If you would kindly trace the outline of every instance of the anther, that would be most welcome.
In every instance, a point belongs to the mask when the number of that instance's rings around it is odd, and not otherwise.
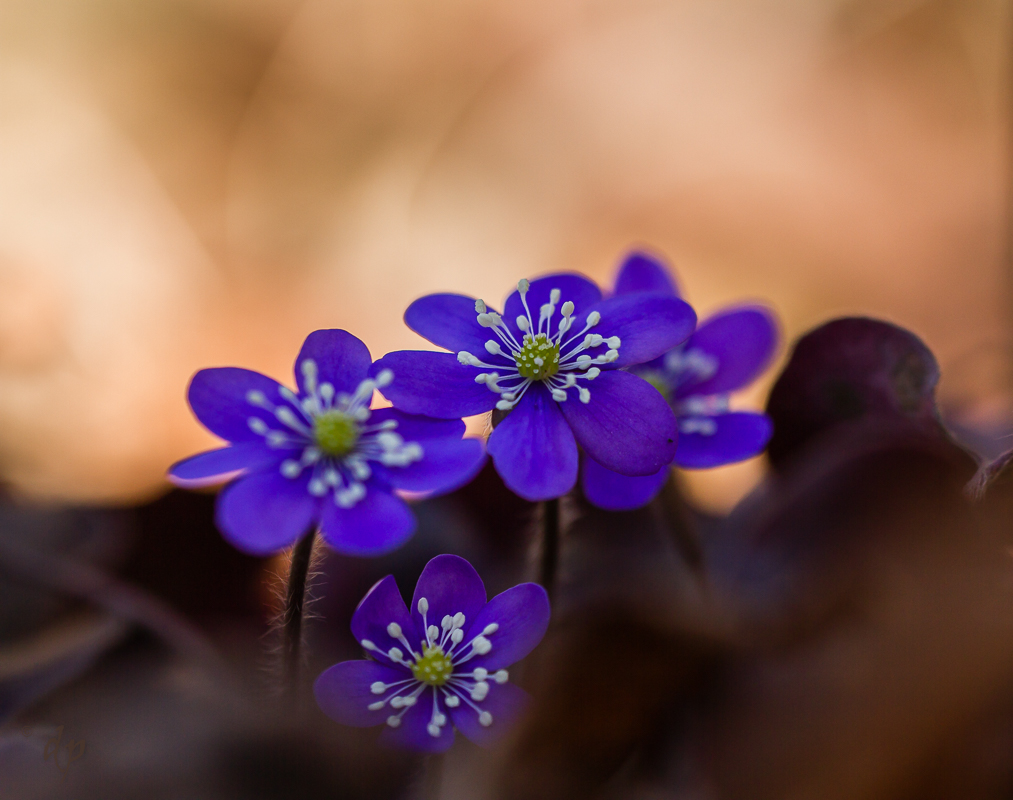
[[[471,643],[474,651],[480,655],[484,655],[491,651],[492,647],[490,640],[481,635],[479,635],[473,639]]]
[[[386,702],[381,700],[370,704],[366,707],[371,711],[376,711],[382,709],[386,704]]]
[[[490,354],[495,355],[502,355],[502,349],[499,343],[491,340],[490,340],[485,343],[485,348]]]
[[[471,698],[477,702],[484,700],[488,694],[489,690],[489,684],[483,681],[480,681],[471,689]]]
[[[401,661],[403,658],[403,653],[400,649],[396,647],[392,647],[387,654],[390,659],[394,661]]]
[[[600,312],[596,311],[592,311],[589,315],[587,319],[587,324],[591,326],[595,326],[600,323],[601,317]]]
[[[376,376],[375,381],[377,387],[384,387],[390,384],[394,377],[393,371],[389,369],[384,369]]]
[[[574,305],[572,301],[566,301],[561,308],[561,312],[564,317],[568,317],[572,315],[574,311]]]
[[[484,681],[488,675],[488,671],[484,668],[478,667],[473,670],[473,677],[478,681]]]
[[[526,295],[529,289],[530,285],[528,279],[521,279],[518,283],[518,290],[522,295]]]
[[[460,698],[455,695],[448,695],[444,701],[447,706],[451,708],[457,708],[460,704]]]
[[[424,615],[428,613],[429,605],[428,600],[424,597],[419,599],[417,606],[419,613]]]
[[[441,730],[439,726],[432,722],[427,725],[427,731],[431,737],[437,738],[440,736]]]
[[[479,714],[479,721],[481,725],[485,727],[489,727],[493,722],[493,718],[490,712],[484,711]]]
[[[554,305],[558,304],[561,294],[560,290],[557,288],[555,288],[550,291],[550,304]]]
[[[387,718],[386,723],[389,727],[393,728],[397,728],[401,724],[401,720],[399,716],[395,715],[392,715]]]
[[[249,390],[245,396],[247,402],[253,405],[260,406],[266,402],[266,397],[263,392],[256,390]]]
[[[488,311],[486,305],[483,300],[477,299],[475,302],[475,309],[476,313],[480,314],[484,314]]]
[[[491,635],[497,632],[499,628],[498,623],[491,623],[484,627],[482,634],[486,636]]]
[[[509,678],[509,674],[506,669],[502,669],[495,672],[492,676],[496,683],[501,685],[506,683]]]
[[[399,624],[395,622],[390,622],[387,627],[387,631],[388,635],[395,639],[399,639],[402,635],[402,630]]]

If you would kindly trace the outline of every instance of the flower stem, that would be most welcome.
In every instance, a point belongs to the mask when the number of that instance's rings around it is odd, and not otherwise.
[[[444,755],[440,754],[431,754],[426,760],[423,779],[423,794],[424,800],[439,800],[441,793]]]
[[[283,617],[283,662],[286,686],[290,692],[297,693],[302,653],[303,623],[307,581],[317,531],[314,526],[296,544],[292,550],[287,584],[286,599]]]
[[[665,520],[671,533],[674,545],[688,567],[699,577],[704,578],[706,571],[703,548],[696,525],[679,488],[674,470],[671,470],[664,486],[660,500]]]
[[[552,598],[559,557],[560,522],[559,517],[559,498],[550,500],[544,501],[541,506],[541,519],[540,524],[541,532],[539,574],[538,581]]]

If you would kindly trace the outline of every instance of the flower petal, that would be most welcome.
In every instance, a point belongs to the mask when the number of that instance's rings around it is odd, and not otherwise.
[[[414,301],[404,313],[404,322],[413,330],[434,344],[455,354],[463,350],[482,358],[486,357],[485,342],[497,338],[477,322],[476,299],[458,294],[431,294]],[[487,310],[496,313],[493,308]]]
[[[778,332],[776,320],[768,309],[758,306],[743,306],[724,310],[704,321],[686,344],[685,351],[699,349],[717,360],[717,370],[713,376],[703,382],[686,384],[679,389],[678,396],[720,394],[736,390],[749,384],[768,367],[777,346]]]
[[[576,482],[578,467],[578,455],[574,436],[555,402],[541,384],[531,386],[517,405],[495,429],[489,439],[487,449],[494,462],[497,471],[511,490],[527,500],[538,501],[559,497],[567,493]],[[596,381],[605,376],[604,372]]]
[[[420,599],[425,598],[428,604],[428,610],[425,616],[428,625],[440,626],[445,615],[465,614],[465,625],[476,617],[485,604],[487,596],[483,581],[469,562],[457,555],[445,554],[436,557],[429,561],[420,576],[413,597],[410,612],[420,636],[424,639],[426,626],[418,607]]]
[[[548,626],[550,615],[550,607],[547,593],[543,587],[534,583],[524,583],[511,588],[497,595],[488,602],[471,623],[463,641],[467,643],[476,636],[481,635],[487,626],[494,623],[498,626],[496,630],[486,636],[492,644],[492,648],[487,654],[474,657],[461,667],[469,668],[482,667],[491,672],[511,665],[527,656],[543,638]]]
[[[773,423],[765,414],[746,412],[733,412],[707,417],[716,424],[715,433],[707,435],[698,432],[680,433],[675,459],[676,465],[685,468],[710,468],[740,461],[760,454],[773,434]]]
[[[439,494],[450,492],[470,482],[481,469],[487,457],[481,442],[475,439],[451,439],[442,438],[426,440],[423,444],[423,458],[404,467],[386,466],[386,478],[393,487],[406,491]]]
[[[583,318],[593,305],[599,302],[602,296],[599,287],[587,277],[576,273],[558,273],[531,280],[526,298],[532,319],[537,329],[541,305],[549,302],[552,289],[560,289],[560,300],[552,322],[557,325],[561,317],[560,306],[567,301],[573,301],[575,308],[575,318]],[[503,317],[519,340],[520,332],[516,325],[516,317],[526,315],[519,291],[514,290],[507,298]]]
[[[327,382],[333,385],[336,391],[351,394],[368,375],[372,360],[367,347],[361,340],[344,330],[336,329],[325,329],[312,332],[306,339],[295,362],[294,370],[297,383],[301,393],[308,393],[305,376],[302,365],[307,359],[312,359],[316,364],[317,384]]]
[[[247,392],[259,391],[274,405],[292,405],[278,393],[283,387],[271,378],[250,370],[232,367],[201,369],[193,377],[188,388],[188,401],[194,413],[203,425],[214,434],[230,442],[237,442],[257,440],[261,437],[250,429],[249,424],[250,417],[260,418],[272,428],[279,429],[283,428],[270,411],[250,404],[247,399]]]
[[[330,718],[342,724],[357,727],[367,727],[383,724],[392,711],[389,705],[371,712],[368,707],[392,694],[393,689],[378,695],[371,692],[371,686],[377,682],[392,684],[406,680],[411,675],[405,670],[397,670],[369,660],[359,660],[339,663],[327,669],[316,679],[313,688],[318,706]]]
[[[643,379],[623,371],[608,371],[603,373],[589,383],[591,395],[589,404],[573,398],[559,405],[578,442],[593,459],[603,466],[626,475],[652,475],[672,461],[676,450],[677,428],[674,414],[660,393]]]
[[[415,517],[405,502],[372,482],[366,482],[366,496],[349,509],[338,506],[330,495],[323,502],[321,525],[323,537],[335,550],[346,555],[373,556],[394,550],[406,541],[414,532],[416,525]]]
[[[420,695],[416,704],[410,708],[401,718],[401,723],[397,728],[385,727],[380,737],[380,741],[390,746],[421,752],[437,753],[444,752],[454,743],[454,727],[449,719],[441,729],[439,737],[432,737],[427,729],[432,719],[435,694],[433,688],[427,687]],[[437,706],[440,713],[446,714],[446,710],[441,701]]]
[[[175,485],[187,488],[196,488],[221,483],[235,472],[256,470],[284,460],[288,452],[269,448],[259,441],[237,443],[227,447],[197,454],[174,464],[168,471],[168,478]]]
[[[679,297],[680,293],[674,279],[672,270],[668,268],[662,259],[640,251],[633,251],[625,259],[620,267],[615,282],[614,294],[619,295],[640,292],[653,292]]]
[[[499,399],[499,395],[491,391],[483,384],[476,383],[475,378],[483,370],[460,364],[454,354],[426,351],[397,351],[388,354],[374,364],[372,374],[376,374],[382,369],[391,369],[395,377],[391,384],[383,388],[382,393],[397,408],[405,412],[453,420],[490,411]]]
[[[391,408],[372,409],[367,425],[371,426],[391,420],[397,421],[396,431],[406,441],[427,441],[440,438],[461,439],[466,430],[466,426],[462,419],[437,419],[421,415],[408,414]]]
[[[696,315],[692,308],[679,298],[657,294],[636,293],[612,297],[587,310],[601,313],[601,322],[592,331],[606,337],[618,336],[621,340],[617,360],[606,366],[612,369],[648,362],[680,344],[691,335],[696,324]],[[608,349],[606,344],[587,353],[593,356],[603,353]],[[587,315],[583,314],[579,326],[574,325],[574,330],[581,330]]]
[[[294,479],[285,478],[278,470],[274,469],[239,478],[223,490],[216,503],[216,523],[225,538],[240,551],[255,555],[268,555],[284,549],[291,545],[313,525],[318,517],[320,501],[308,493],[309,475]]]
[[[588,501],[597,507],[612,511],[630,510],[644,506],[654,498],[664,485],[670,471],[667,465],[653,475],[641,476],[627,476],[613,471],[597,463],[593,458],[583,458],[582,483],[584,494]],[[679,443],[680,448],[684,438],[680,434]]]
[[[500,738],[505,735],[524,713],[530,701],[530,697],[525,691],[510,683],[499,684],[489,681],[490,691],[484,700],[475,704],[483,711],[488,711],[493,717],[492,725],[486,726],[480,725],[478,712],[462,700],[460,706],[448,710],[453,724],[466,738],[483,747],[491,746]]]
[[[376,583],[360,602],[353,615],[351,623],[351,631],[358,642],[368,641],[373,643],[380,652],[368,651],[377,659],[389,666],[386,654],[391,648],[396,647],[405,653],[405,645],[388,634],[388,624],[397,623],[413,648],[419,648],[420,642],[412,618],[409,614],[393,576],[389,575]],[[401,665],[394,664],[391,668],[402,673],[402,677],[411,675],[409,670]]]

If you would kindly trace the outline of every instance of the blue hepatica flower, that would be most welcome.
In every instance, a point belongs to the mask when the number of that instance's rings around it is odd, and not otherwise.
[[[342,662],[320,674],[313,687],[319,706],[330,717],[343,724],[359,727],[386,725],[382,739],[395,746],[430,752],[444,752],[454,741],[454,728],[479,745],[490,745],[522,712],[529,696],[510,682],[506,668],[526,656],[541,640],[548,626],[550,611],[546,590],[534,583],[519,584],[486,602],[486,590],[480,577],[468,562],[455,555],[440,555],[429,562],[418,580],[409,614],[392,575],[381,580],[367,593],[352,617],[352,632],[372,659]]]
[[[670,404],[678,420],[679,438],[672,464],[685,468],[709,468],[740,461],[761,453],[772,435],[772,423],[764,413],[734,412],[729,409],[729,393],[748,385],[768,367],[778,343],[777,325],[771,312],[762,306],[740,305],[727,308],[704,320],[688,340],[655,359],[632,369],[652,384]],[[594,458],[584,459],[582,485],[587,499],[599,507],[615,510],[635,508],[647,503],[660,491],[668,475],[667,465],[654,475],[635,477],[620,474]],[[662,263],[642,253],[633,253],[623,262],[616,280],[615,296],[627,296],[641,294],[678,296],[677,286]]]
[[[175,484],[189,487],[211,484],[239,472],[239,477],[224,489],[217,501],[216,521],[224,536],[238,549],[254,554],[269,554],[290,546],[313,525],[319,525],[325,540],[339,552],[369,556],[396,548],[410,536],[415,526],[414,514],[393,490],[430,493],[448,492],[468,482],[480,469],[485,457],[480,441],[462,439],[465,427],[461,420],[434,420],[389,409],[369,409],[374,389],[388,389],[396,379],[389,369],[369,377],[373,361],[364,343],[344,330],[319,330],[308,335],[294,366],[298,393],[257,372],[233,367],[200,370],[189,383],[188,398],[194,414],[211,432],[231,443],[228,447],[199,454],[174,465],[168,474]]]
[[[479,300],[456,294],[433,294],[415,301],[404,314],[407,325],[433,343],[453,352],[403,351],[387,354],[376,367],[393,369],[399,381],[385,393],[397,409],[442,418],[457,418],[497,409],[509,413],[490,435],[488,450],[507,487],[533,502],[562,496],[574,486],[578,471],[578,444],[599,463],[623,475],[652,475],[673,460],[677,431],[673,411],[647,381],[621,369],[653,360],[685,340],[695,326],[696,317],[690,306],[670,293],[636,293],[603,300],[598,286],[578,274],[559,274],[521,283],[507,299],[502,315]]]

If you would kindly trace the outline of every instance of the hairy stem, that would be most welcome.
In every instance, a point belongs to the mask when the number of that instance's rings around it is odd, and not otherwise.
[[[541,505],[541,513],[540,526],[541,531],[538,581],[545,589],[551,598],[553,594],[559,557],[560,523],[559,514],[561,501],[557,498],[545,501]]]
[[[424,768],[423,783],[423,794],[424,800],[439,800],[441,793],[444,756],[441,754],[434,754],[427,757]]]
[[[303,623],[308,576],[316,534],[315,526],[297,542],[292,551],[286,593],[286,599],[283,617],[283,662],[286,688],[293,693],[297,691],[302,655]]]

